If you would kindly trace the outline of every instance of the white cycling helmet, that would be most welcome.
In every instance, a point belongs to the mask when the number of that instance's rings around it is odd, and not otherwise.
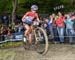
[[[38,10],[38,6],[36,5],[32,5],[31,8],[31,10],[36,11]]]

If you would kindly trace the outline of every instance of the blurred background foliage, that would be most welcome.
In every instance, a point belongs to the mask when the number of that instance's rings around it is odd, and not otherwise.
[[[73,11],[75,8],[75,0],[18,0],[17,8],[16,12],[20,14],[22,14],[23,12],[23,14],[31,8],[29,7],[33,4],[37,4],[39,7],[39,11],[37,11],[41,14],[42,13],[47,13],[54,12],[53,8],[55,7],[63,4],[64,6],[63,12],[64,10],[64,12]],[[7,13],[11,13],[12,11],[12,0],[0,0],[0,14]]]

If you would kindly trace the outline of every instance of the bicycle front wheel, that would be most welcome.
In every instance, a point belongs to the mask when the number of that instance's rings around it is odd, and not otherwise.
[[[48,50],[48,38],[46,33],[45,30],[39,27],[35,29],[35,39],[36,51],[39,53],[44,55],[44,53],[45,55]]]

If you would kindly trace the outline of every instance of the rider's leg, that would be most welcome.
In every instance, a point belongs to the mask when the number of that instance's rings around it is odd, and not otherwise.
[[[28,42],[26,38],[28,36],[29,32],[29,27],[26,23],[24,26],[25,29],[24,34],[24,41],[27,46],[28,44]]]
[[[31,25],[29,32],[30,33],[29,36],[29,44],[31,45],[32,44],[32,40],[31,33],[33,29],[33,27]]]
[[[26,23],[25,27],[24,36],[28,35],[29,33],[29,27]]]
[[[29,34],[29,44],[32,45],[32,41],[31,34]]]

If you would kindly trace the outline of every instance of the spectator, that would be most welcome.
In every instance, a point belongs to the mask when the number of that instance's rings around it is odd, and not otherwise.
[[[54,16],[56,17],[53,19],[53,25],[52,23],[53,31],[54,39],[54,43],[59,43],[59,38],[57,30],[56,20],[58,19],[58,16]]]
[[[7,34],[7,31],[6,26],[2,26],[1,28],[0,35],[0,41],[4,41],[5,40],[5,36],[3,36]]]
[[[7,27],[3,25],[1,28],[1,34],[6,35],[7,33]]]
[[[58,12],[58,15],[59,17],[56,21],[58,34],[59,35],[60,43],[64,43],[64,30],[65,26],[64,21],[65,19],[63,15],[61,14],[63,13]]]
[[[51,31],[52,27],[52,21],[49,17],[49,20],[48,18],[44,18],[44,27],[46,30],[49,40],[50,42],[52,40],[52,42],[54,41],[51,39],[53,39],[53,37],[51,33],[53,33],[52,29]]]
[[[7,35],[10,36],[12,35],[12,31],[11,27],[8,27],[7,30],[7,32],[8,30]]]
[[[54,16],[50,15],[48,21],[48,25],[49,31],[51,35],[52,39],[54,39],[53,30],[52,25],[53,21],[53,17]]]
[[[74,17],[70,17],[68,14],[66,15],[67,19],[65,20],[64,21],[66,25],[66,32],[68,37],[69,35],[69,43],[72,44],[73,44],[73,36],[75,32],[74,31],[73,27],[74,21],[73,21],[75,18]]]
[[[9,20],[8,16],[4,15],[3,17],[2,15],[2,20],[3,24],[6,24],[4,25],[9,26]]]
[[[17,33],[22,34],[23,34],[22,28],[23,29],[22,23],[18,23],[20,24],[15,25],[15,28],[17,28]]]

